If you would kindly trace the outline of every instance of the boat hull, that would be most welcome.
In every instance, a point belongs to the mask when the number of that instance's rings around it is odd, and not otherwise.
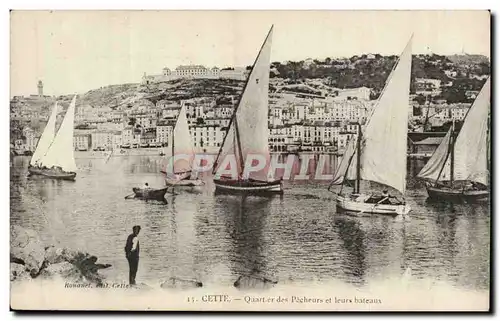
[[[50,169],[42,169],[30,166],[28,169],[29,175],[40,176],[55,179],[65,180],[69,180],[73,181],[76,177],[76,173],[72,172],[68,172],[58,171]]]
[[[165,200],[165,197],[164,197],[167,192],[168,188],[158,189],[149,189],[137,188],[133,188],[133,191],[135,195],[135,198],[147,200]]]
[[[427,192],[430,199],[436,200],[459,201],[486,201],[489,197],[489,192],[486,190],[473,190],[453,189],[445,187],[426,186]]]
[[[168,186],[183,187],[195,187],[204,185],[204,182],[201,180],[196,179],[196,180],[187,179],[178,181],[178,180],[171,179],[167,178],[165,181]]]
[[[402,215],[407,216],[411,209],[409,205],[405,204],[400,204],[396,205],[390,204],[386,204],[368,203],[357,201],[347,196],[337,195],[336,202],[337,208],[352,212],[356,212],[362,214],[380,214],[396,216]]]
[[[227,194],[235,194],[258,195],[270,195],[283,194],[283,186],[280,180],[270,182],[250,181],[223,180],[222,180],[214,180],[215,188],[216,193]]]

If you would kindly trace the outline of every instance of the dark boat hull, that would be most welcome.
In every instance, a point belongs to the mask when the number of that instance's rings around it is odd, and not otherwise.
[[[436,200],[459,201],[469,201],[467,202],[476,201],[486,201],[489,197],[489,190],[471,190],[457,189],[453,189],[446,187],[426,186],[427,192],[430,199]]]
[[[283,194],[283,188],[282,181],[278,180],[270,182],[254,181],[248,181],[226,180],[223,179],[221,180],[214,179],[215,188],[215,192],[219,194],[260,195],[276,195]]]
[[[167,192],[168,188],[158,189],[151,189],[133,188],[133,192],[134,192],[136,198],[147,200],[165,200],[164,196]]]
[[[72,172],[57,171],[52,169],[42,169],[30,166],[28,169],[29,175],[40,176],[46,177],[48,178],[64,180],[69,180],[74,181],[76,177],[76,173]]]

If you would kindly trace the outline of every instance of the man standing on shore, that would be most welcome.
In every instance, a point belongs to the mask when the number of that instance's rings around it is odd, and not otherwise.
[[[140,231],[141,227],[137,225],[132,228],[133,233],[128,236],[125,247],[125,252],[129,265],[129,285],[136,285],[135,280],[138,268],[139,256],[139,242],[138,235]]]

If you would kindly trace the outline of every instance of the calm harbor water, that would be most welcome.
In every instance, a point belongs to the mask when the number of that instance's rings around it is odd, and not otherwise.
[[[111,157],[107,163],[104,159],[76,159],[80,169],[75,182],[61,181],[39,178],[27,178],[28,157],[16,157],[11,168],[11,223],[37,230],[46,242],[82,250],[98,256],[100,262],[113,264],[112,268],[102,271],[109,279],[120,281],[128,279],[128,268],[123,249],[132,225],[141,224],[141,259],[137,278],[140,283],[156,284],[172,276],[200,280],[205,286],[218,285],[231,286],[239,276],[257,270],[269,278],[284,283],[295,284],[335,280],[360,286],[376,281],[401,276],[409,267],[413,277],[440,280],[464,289],[483,290],[489,288],[490,228],[489,204],[465,204],[431,203],[427,201],[425,189],[411,177],[424,165],[414,160],[409,165],[407,200],[411,207],[411,220],[403,221],[384,216],[356,217],[336,212],[334,194],[327,191],[328,181],[308,184],[287,182],[285,195],[269,198],[214,195],[214,187],[209,177],[200,191],[183,192],[175,196],[167,195],[168,204],[123,199],[136,186],[140,186],[147,182],[152,186],[162,186],[161,157],[156,156]]]

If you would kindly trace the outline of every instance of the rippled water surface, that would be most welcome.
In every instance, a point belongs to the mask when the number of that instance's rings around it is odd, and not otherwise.
[[[355,217],[336,212],[333,194],[326,190],[328,183],[304,184],[287,184],[284,196],[269,198],[257,197],[215,196],[210,178],[202,190],[167,196],[168,204],[124,199],[134,186],[139,186],[147,182],[153,186],[162,186],[163,178],[159,173],[161,158],[155,156],[113,157],[106,163],[104,159],[76,159],[80,170],[75,182],[26,177],[29,158],[16,157],[11,168],[11,223],[37,230],[46,242],[80,249],[98,256],[101,262],[114,265],[103,273],[113,280],[127,280],[128,267],[124,255],[124,243],[133,225],[141,224],[141,258],[137,277],[139,282],[156,283],[171,276],[199,279],[205,285],[230,285],[241,275],[256,270],[281,283],[300,283],[335,280],[362,286],[371,282],[400,276],[410,268],[412,276],[449,282],[459,288],[484,289],[489,288],[490,216],[488,204],[461,204],[431,203],[427,201],[425,189],[410,178],[406,198],[412,208],[411,221],[402,221],[386,216]],[[415,174],[417,164],[409,169],[409,177]]]

